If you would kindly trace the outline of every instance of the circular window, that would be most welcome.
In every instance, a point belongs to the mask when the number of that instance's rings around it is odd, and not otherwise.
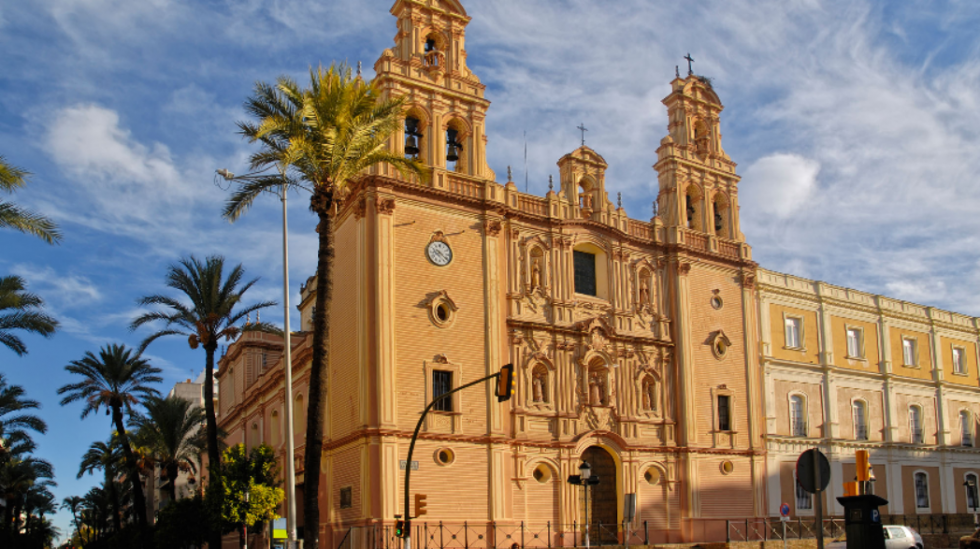
[[[438,319],[442,322],[446,322],[449,318],[449,314],[448,307],[444,304],[440,304],[436,309],[436,314]]]
[[[723,306],[724,305],[723,300],[718,296],[716,295],[712,297],[710,302],[712,307],[717,310],[720,310]]]
[[[532,475],[535,480],[540,483],[546,483],[551,480],[551,472],[550,468],[543,464],[536,466],[532,474]]]
[[[443,465],[448,465],[452,464],[455,460],[455,455],[452,450],[447,448],[437,450],[435,458],[438,464]]]
[[[653,467],[649,467],[644,473],[644,478],[646,482],[652,485],[658,485],[661,480],[661,474],[659,470]]]
[[[726,475],[731,474],[734,470],[734,466],[733,462],[727,460],[722,462],[720,467],[722,473]]]
[[[446,297],[438,297],[429,304],[429,316],[431,321],[437,326],[441,328],[446,328],[452,325],[455,319],[455,313],[457,309],[454,303]]]

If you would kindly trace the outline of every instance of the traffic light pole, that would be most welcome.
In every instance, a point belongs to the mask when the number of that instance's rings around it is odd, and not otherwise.
[[[412,460],[415,444],[422,425],[429,411],[439,402],[462,390],[500,377],[501,373],[499,372],[486,377],[459,387],[441,395],[428,404],[421,416],[414,431],[409,448],[406,465],[405,474],[404,507],[405,526],[407,530],[407,534],[404,538],[404,549],[411,549],[411,529],[410,522],[411,518],[410,499],[410,479],[412,468]]]

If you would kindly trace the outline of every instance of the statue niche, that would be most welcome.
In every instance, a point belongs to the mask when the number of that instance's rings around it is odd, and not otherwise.
[[[609,370],[602,361],[593,361],[588,370],[587,383],[588,406],[609,406]]]
[[[538,364],[532,371],[532,378],[531,382],[532,388],[532,402],[536,404],[546,404],[549,402],[548,387],[548,374],[547,369],[544,365]]]
[[[651,412],[657,413],[660,409],[660,393],[657,382],[650,374],[644,377],[641,386],[641,391],[642,411]]]

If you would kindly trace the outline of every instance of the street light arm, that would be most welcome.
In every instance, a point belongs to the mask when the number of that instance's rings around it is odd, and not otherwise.
[[[432,400],[426,407],[420,417],[416,426],[410,445],[407,458],[405,478],[404,509],[405,520],[411,520],[410,505],[409,498],[410,478],[412,467],[412,458],[416,441],[425,417],[435,404],[462,390],[488,381],[500,377],[499,372],[486,377],[461,386],[439,396]]]

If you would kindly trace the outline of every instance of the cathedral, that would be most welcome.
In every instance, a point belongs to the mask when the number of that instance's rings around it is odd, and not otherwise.
[[[829,293],[818,284],[759,269],[740,229],[737,167],[722,147],[722,103],[708,79],[692,74],[675,77],[663,102],[670,121],[656,151],[635,151],[650,158],[660,182],[655,217],[636,221],[609,198],[604,157],[585,145],[557,159],[559,176],[544,197],[521,193],[511,180],[501,183],[486,162],[488,101],[482,81],[467,67],[466,30],[470,18],[458,0],[397,0],[391,10],[397,25],[393,47],[382,52],[374,67],[385,94],[406,99],[405,123],[390,147],[429,166],[427,181],[408,180],[384,165],[354,181],[337,208],[335,286],[319,525],[321,538],[338,543],[352,527],[390,534],[396,516],[416,511],[403,509],[404,471],[412,469],[412,492],[426,495],[427,513],[412,524],[453,538],[452,546],[510,546],[502,539],[540,547],[579,543],[586,522],[592,537],[636,544],[695,541],[725,535],[726,520],[777,515],[781,501],[794,500],[793,515],[812,513],[812,502],[797,494],[790,464],[802,449],[822,444],[842,476],[855,447],[882,448],[903,432],[891,386],[903,384],[879,368],[877,327],[890,313],[872,310],[877,298],[856,305],[838,298],[832,306],[857,311],[853,324],[833,320]],[[281,337],[255,333],[242,336],[219,362],[219,425],[229,433],[228,443],[271,444],[285,460],[285,430],[295,429],[300,521],[304,434],[315,283],[313,277],[301,288],[301,330],[292,334],[294,425],[285,425]],[[515,398],[499,404],[491,384],[470,388],[440,402],[426,418],[410,464],[407,449],[421,412],[435,396],[494,373],[509,362],[516,368]],[[837,426],[853,406],[836,405],[858,366],[866,421],[874,432],[857,444],[832,440],[857,433]],[[957,338],[967,382],[954,390],[978,407],[976,319]],[[847,333],[830,341],[837,324],[861,328],[863,363],[851,352],[843,378],[831,371],[845,356],[828,350],[846,346]],[[911,382],[920,398],[921,429],[935,419],[934,379]],[[953,465],[933,474],[949,486],[930,510],[956,513]],[[913,494],[918,470],[882,465],[899,492],[905,474]],[[600,481],[588,490],[567,481],[585,461]],[[904,317],[901,326],[920,321],[922,356],[938,324]],[[878,427],[883,406],[892,406],[892,423]],[[883,347],[900,354],[904,331]],[[945,430],[928,443],[951,443]],[[808,406],[792,408],[808,393]]]

